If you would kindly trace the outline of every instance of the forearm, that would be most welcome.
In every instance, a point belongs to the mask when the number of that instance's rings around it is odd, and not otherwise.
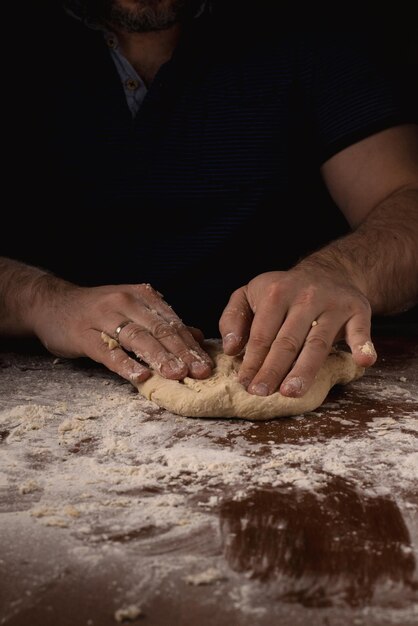
[[[369,300],[373,314],[394,314],[408,309],[418,302],[418,190],[409,189],[392,195],[373,210],[360,226],[352,233],[335,241],[301,261],[299,267],[320,268],[328,272],[340,272],[344,280],[358,288]]]
[[[0,257],[0,334],[19,336],[34,334],[36,313],[39,302],[45,293],[49,290],[57,289],[59,284],[67,284],[44,270],[24,264],[8,258]]]

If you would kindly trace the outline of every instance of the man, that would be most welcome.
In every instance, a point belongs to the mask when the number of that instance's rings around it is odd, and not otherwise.
[[[35,334],[50,352],[67,357],[89,356],[128,380],[145,380],[155,368],[168,378],[208,378],[212,365],[201,345],[202,333],[184,324],[194,324],[214,336],[217,318],[225,352],[232,355],[246,348],[239,379],[249,393],[264,396],[279,390],[285,396],[303,396],[335,342],[344,337],[358,365],[371,366],[377,358],[370,337],[371,316],[405,311],[418,301],[418,142],[415,110],[409,109],[398,85],[373,56],[373,40],[368,34],[327,28],[317,30],[279,20],[271,29],[268,9],[261,20],[226,15],[221,3],[190,0],[71,0],[52,23],[31,28],[32,43],[27,45],[31,92],[36,95],[20,113],[18,136],[23,147],[15,167],[24,173],[22,183],[14,192],[16,207],[31,202],[38,208],[26,216],[33,238],[22,246],[11,237],[0,265],[1,304],[0,331],[8,335]],[[19,214],[12,232],[20,230]],[[112,336],[118,343],[102,340]]]

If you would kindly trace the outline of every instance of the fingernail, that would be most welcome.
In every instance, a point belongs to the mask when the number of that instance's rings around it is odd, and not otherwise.
[[[208,375],[209,365],[206,363],[198,361],[195,361],[190,364],[190,371],[195,377],[206,376]]]
[[[253,385],[250,390],[253,394],[260,396],[265,396],[269,395],[269,391],[268,386],[264,383],[260,383]]]
[[[223,338],[223,346],[224,350],[228,350],[232,348],[236,348],[242,339],[242,337],[237,336],[235,333],[231,332],[226,334]]]
[[[281,387],[281,394],[289,396],[295,396],[299,395],[303,388],[304,380],[300,377],[295,377],[287,380]]]

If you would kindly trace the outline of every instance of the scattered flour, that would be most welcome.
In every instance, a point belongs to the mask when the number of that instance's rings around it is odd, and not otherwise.
[[[148,402],[111,378],[100,381],[60,370],[57,364],[53,379],[44,383],[33,400],[27,399],[27,380],[16,392],[16,405],[0,409],[0,454],[1,488],[7,499],[18,505],[9,518],[11,526],[20,519],[34,535],[49,528],[69,542],[66,558],[95,568],[108,557],[125,559],[127,547],[139,545],[148,559],[146,569],[138,563],[144,581],[137,594],[124,597],[113,618],[120,623],[142,617],[141,608],[126,599],[146,599],[149,587],[177,572],[188,585],[197,586],[226,581],[232,604],[256,619],[266,613],[251,583],[234,583],[234,577],[212,557],[219,553],[219,508],[225,500],[242,501],[254,490],[284,488],[316,494],[335,477],[343,478],[368,497],[392,498],[413,518],[417,505],[415,497],[418,480],[418,395],[415,389],[364,378],[356,382],[356,395],[370,402],[369,417],[360,419],[349,411],[356,398],[348,394],[339,402],[329,402],[315,412],[286,420],[254,424],[237,420],[201,420],[179,417],[162,410],[155,412]],[[396,399],[409,409],[388,414],[387,407]],[[194,546],[203,552],[196,562],[191,560]],[[322,436],[320,431],[332,424],[331,436]],[[135,570],[137,557],[134,552],[128,563]],[[208,541],[207,554],[201,547],[203,538]]]
[[[129,606],[121,608],[115,611],[114,617],[117,623],[121,623],[125,621],[135,621],[139,617],[143,615],[141,608],[136,605],[129,605]]]
[[[23,494],[32,493],[41,489],[41,488],[37,482],[33,480],[29,480],[19,485],[18,490],[20,494]]]
[[[211,567],[204,571],[200,572],[196,574],[188,575],[184,578],[187,584],[197,586],[204,585],[208,585],[225,580],[225,575],[219,570],[215,568]]]

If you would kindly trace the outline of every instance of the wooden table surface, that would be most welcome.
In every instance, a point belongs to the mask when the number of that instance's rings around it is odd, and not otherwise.
[[[15,626],[108,626],[125,623],[159,626],[247,626],[279,624],[285,626],[417,625],[418,617],[418,328],[412,326],[401,329],[387,329],[374,337],[380,360],[358,381],[332,390],[322,407],[306,415],[263,422],[183,418],[164,411],[140,397],[129,383],[86,361],[62,361],[43,353],[26,354],[5,345],[0,355],[0,624]]]

